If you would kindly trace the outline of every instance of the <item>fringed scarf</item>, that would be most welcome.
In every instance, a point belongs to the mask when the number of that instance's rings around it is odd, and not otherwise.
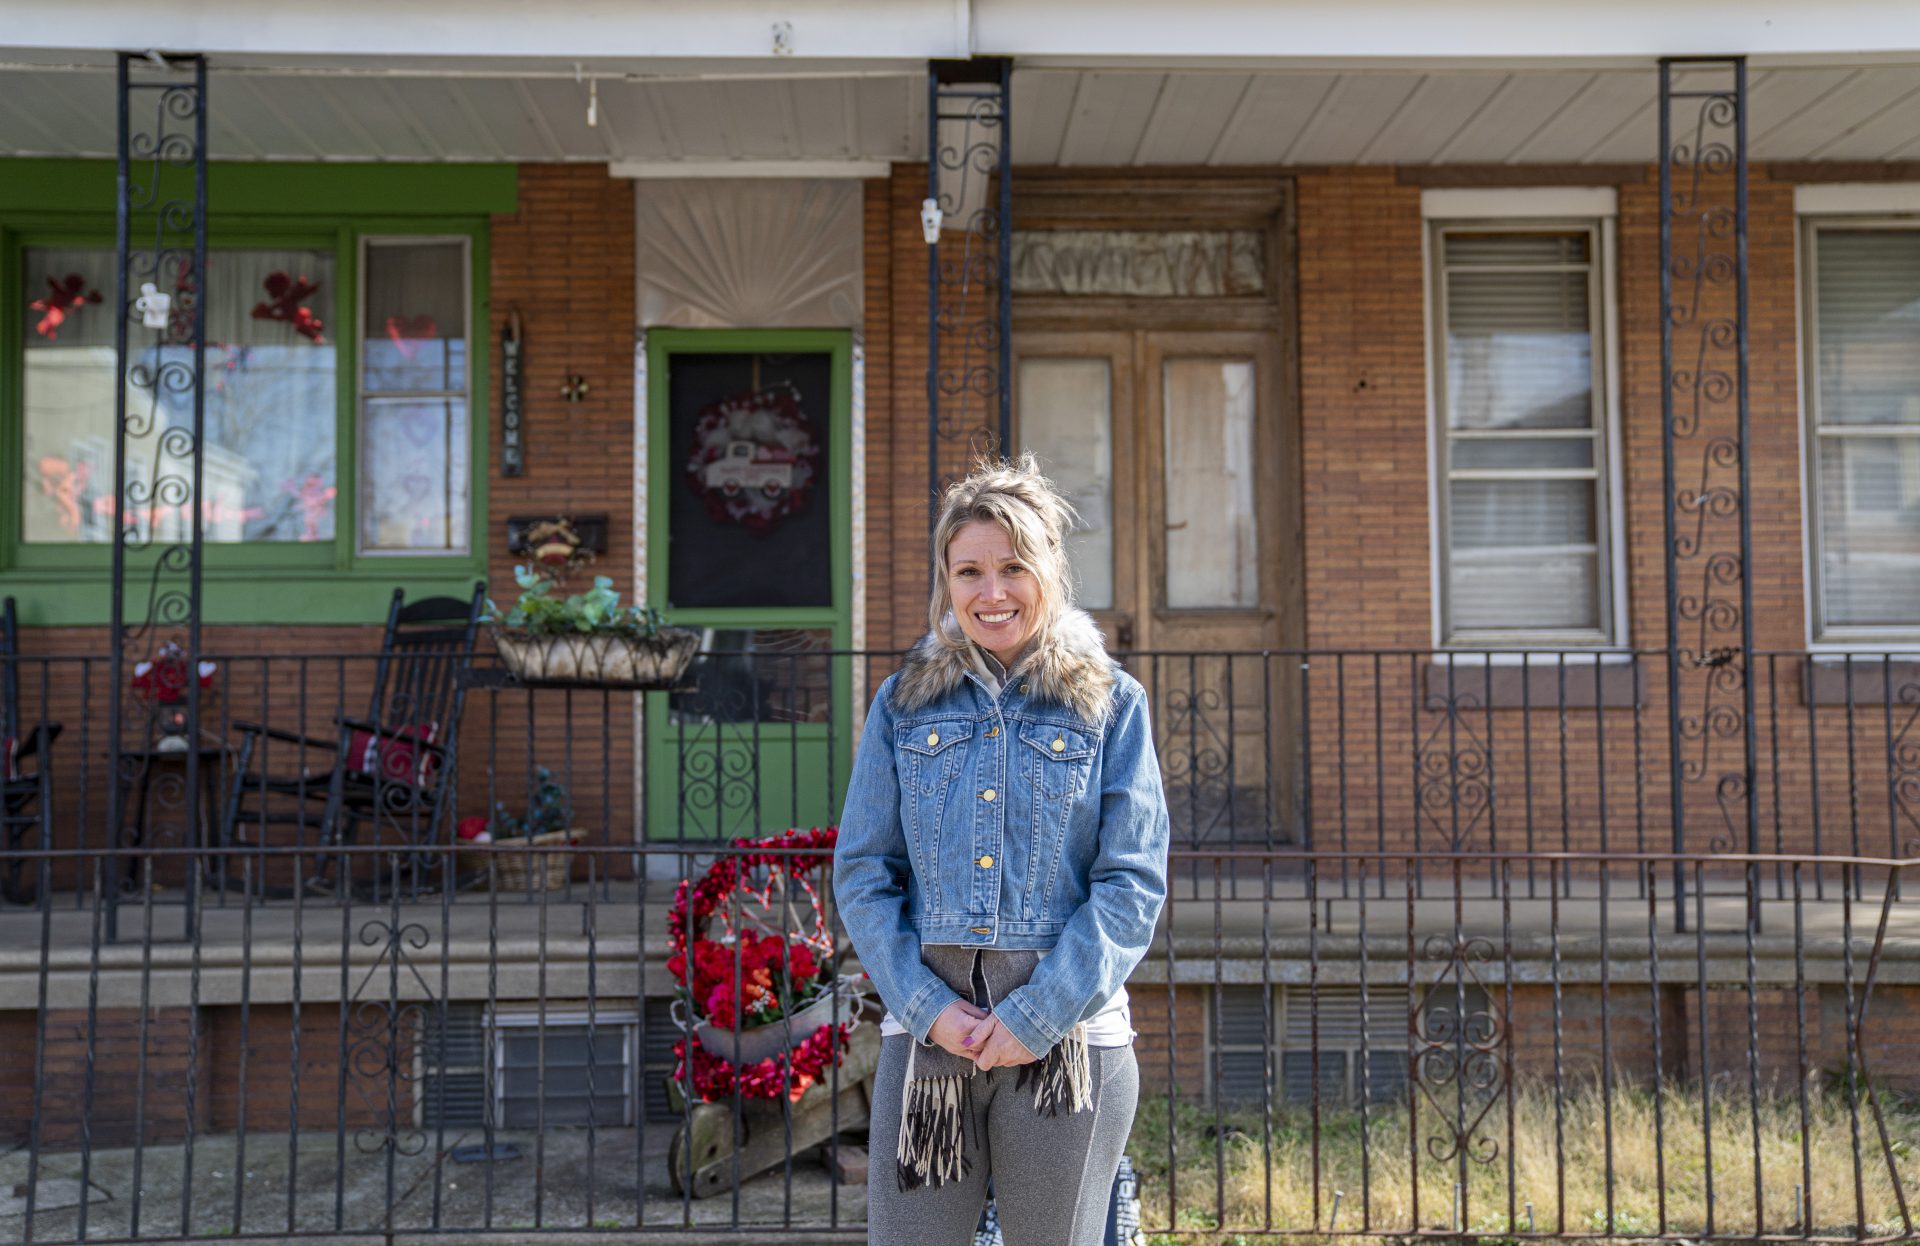
[[[972,1077],[978,1072],[972,1061],[916,1040],[910,1047],[896,1155],[897,1186],[902,1192],[962,1179],[971,1169],[966,1125],[972,1118]],[[922,961],[955,991],[987,1009],[1028,980],[1040,959],[1037,952],[988,950],[951,945],[922,945]],[[1091,1072],[1084,1024],[1076,1024],[1066,1036],[1033,1063],[1018,1066],[1015,1093],[1031,1088],[1037,1113],[1051,1117],[1092,1107]]]

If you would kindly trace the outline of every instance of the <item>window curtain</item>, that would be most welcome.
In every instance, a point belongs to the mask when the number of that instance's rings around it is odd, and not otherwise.
[[[205,274],[206,328],[202,520],[207,541],[325,541],[333,539],[336,421],[334,272],[331,254],[304,250],[219,249],[209,253]],[[116,502],[112,495],[115,306],[114,253],[104,248],[31,248],[23,252],[26,302],[23,537],[30,542],[110,541]],[[165,430],[192,423],[192,395],[160,388],[154,429],[128,446],[131,472],[151,476]],[[191,522],[190,510],[158,502],[126,521],[165,540],[183,537]],[[192,360],[187,345],[151,346],[151,332],[135,326],[131,341],[149,366]],[[85,294],[87,302],[67,305],[57,323],[48,314],[63,290]],[[154,401],[153,391],[129,389],[129,408],[141,410]],[[154,285],[177,296],[177,274],[165,272]]]

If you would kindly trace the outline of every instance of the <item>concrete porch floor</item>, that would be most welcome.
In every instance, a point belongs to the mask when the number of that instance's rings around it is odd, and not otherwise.
[[[55,894],[49,911],[15,905],[0,910],[0,1009],[39,1007],[43,971],[49,1007],[168,1006],[290,1002],[344,999],[554,999],[667,994],[672,986],[664,966],[672,883],[656,881],[529,895],[468,893],[396,903],[343,902],[334,898],[245,902],[239,895],[207,893],[193,930],[177,893],[117,906],[118,940],[90,898]],[[1703,959],[1709,982],[1745,981],[1748,905],[1735,880],[1719,879],[1719,892],[1686,902],[1687,932],[1676,931],[1668,879],[1659,880],[1651,904],[1632,879],[1613,882],[1603,904],[1596,879],[1564,880],[1557,904],[1548,878],[1514,876],[1507,900],[1484,878],[1425,880],[1410,904],[1403,880],[1372,881],[1363,900],[1358,880],[1327,872],[1311,905],[1299,879],[1275,879],[1265,900],[1260,878],[1176,877],[1159,937],[1134,976],[1138,981],[1305,980],[1317,960],[1324,981],[1356,980],[1363,943],[1370,980],[1404,980],[1409,945],[1420,963],[1445,958],[1456,940],[1474,942],[1487,976],[1499,977],[1511,959],[1515,980],[1549,981],[1557,952],[1561,981],[1597,981],[1604,961],[1611,981],[1645,981],[1657,954],[1663,982],[1697,981]],[[1886,884],[1870,877],[1850,906],[1841,899],[1838,870],[1828,869],[1821,899],[1809,873],[1797,914],[1789,879],[1782,899],[1768,876],[1751,945],[1757,975],[1768,983],[1794,980],[1796,943],[1808,980],[1841,981],[1843,937],[1850,920],[1856,979],[1865,974]],[[1892,906],[1878,975],[1886,982],[1920,982],[1920,887]]]

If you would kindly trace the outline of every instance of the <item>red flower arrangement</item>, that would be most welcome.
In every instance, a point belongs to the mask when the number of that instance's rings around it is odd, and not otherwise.
[[[749,850],[718,859],[699,880],[681,880],[668,916],[670,955],[666,967],[679,984],[692,1021],[739,1035],[793,1017],[837,988],[832,973],[835,948],[811,874],[831,857],[836,828],[787,831],[765,839],[735,839],[734,847]],[[675,1044],[676,1079],[704,1103],[738,1094],[746,1098],[797,1100],[843,1057],[851,1022],[816,1026],[791,1049],[738,1067],[691,1034]],[[793,907],[787,887],[797,887],[808,903],[800,931],[785,929],[784,919]]]

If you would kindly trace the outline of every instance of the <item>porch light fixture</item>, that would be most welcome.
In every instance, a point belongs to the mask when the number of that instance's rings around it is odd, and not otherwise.
[[[930,246],[938,244],[944,215],[937,199],[930,197],[923,200],[920,215],[924,241]]]
[[[576,62],[574,68],[576,83],[585,82],[589,95],[586,120],[589,127],[597,127],[598,104],[597,95],[597,77],[585,77],[581,64]]]

